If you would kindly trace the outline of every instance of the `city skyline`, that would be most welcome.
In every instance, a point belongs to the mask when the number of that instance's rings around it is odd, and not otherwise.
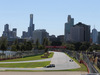
[[[37,0],[38,1],[32,0],[24,0],[24,2],[19,0],[15,1],[11,0],[7,1],[8,0],[2,0],[4,1],[0,1],[0,10],[1,8],[0,17],[0,36],[1,36],[4,29],[4,25],[9,23],[10,29],[15,28],[19,29],[17,31],[18,36],[21,37],[22,33],[22,31],[27,31],[27,27],[29,26],[29,14],[34,14],[34,20],[33,20],[35,25],[35,29],[46,29],[50,34],[51,35],[53,34],[57,36],[58,35],[63,35],[64,33],[64,24],[67,20],[67,16],[70,15],[75,19],[75,24],[79,22],[82,22],[86,24],[91,25],[91,29],[93,29],[95,24],[95,28],[99,31],[100,31],[100,25],[99,21],[100,15],[99,16],[100,11],[98,10],[100,5],[99,6],[100,1],[99,0],[95,1],[91,1],[91,2],[86,0],[82,1],[78,0],[72,1],[65,0],[61,1],[60,0],[56,1],[52,0],[48,1],[44,0],[43,1]]]

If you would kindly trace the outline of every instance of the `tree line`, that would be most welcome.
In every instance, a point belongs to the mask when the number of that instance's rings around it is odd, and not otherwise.
[[[51,41],[53,42],[50,41],[46,38],[44,38],[42,44],[40,44],[38,38],[34,44],[33,41],[26,41],[26,40],[23,42],[19,43],[17,39],[14,41],[13,42],[12,46],[11,44],[10,46],[6,38],[2,37],[1,36],[0,43],[0,50],[5,51],[5,50],[18,51],[31,51],[33,49],[43,50],[42,49],[48,50],[44,47],[47,46],[66,46],[66,49],[70,50],[81,51],[87,51],[100,50],[100,45],[94,44],[92,44],[88,42],[82,42],[70,43],[66,43],[59,41]]]

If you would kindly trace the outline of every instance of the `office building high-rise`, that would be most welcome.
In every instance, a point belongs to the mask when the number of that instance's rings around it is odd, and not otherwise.
[[[71,26],[70,37],[71,42],[83,42],[84,40],[84,27],[82,27],[74,25],[72,28]]]
[[[70,32],[71,37],[71,41],[74,42],[90,42],[90,26],[82,23],[80,21],[79,23],[75,25],[72,27],[71,28],[71,34]]]
[[[7,23],[4,27],[4,30],[2,36],[8,38],[6,39],[13,38],[17,38],[17,29],[15,28],[13,28],[12,32],[9,28],[9,25]]]
[[[98,33],[96,29],[94,28],[92,31],[92,43],[97,44],[98,42]]]
[[[32,34],[34,30],[33,18],[33,14],[30,14],[30,24],[28,28],[28,37],[32,37]]]
[[[7,23],[4,27],[4,31],[8,32],[9,30],[9,25]]]
[[[34,43],[36,43],[37,39],[41,45],[43,43],[43,39],[46,38],[50,37],[49,36],[48,31],[47,33],[45,29],[41,29],[33,31],[33,35],[32,39],[34,40]]]
[[[33,35],[34,27],[35,25],[33,23],[33,14],[30,14],[30,21],[28,29],[28,32],[24,31],[22,32],[22,36],[21,37],[25,39],[31,39]]]
[[[98,32],[98,44],[100,44],[100,32]]]
[[[68,22],[66,23],[65,24],[65,33],[64,31],[65,35],[65,41],[69,41],[70,37],[69,34],[70,36],[70,30],[71,28],[74,24],[74,18],[71,18],[71,15],[68,15],[68,20],[67,18]]]

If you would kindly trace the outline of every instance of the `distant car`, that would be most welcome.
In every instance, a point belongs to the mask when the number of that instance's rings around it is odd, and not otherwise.
[[[45,68],[50,68],[55,67],[55,64],[52,64],[45,66]]]
[[[73,62],[73,60],[71,59],[68,61]]]

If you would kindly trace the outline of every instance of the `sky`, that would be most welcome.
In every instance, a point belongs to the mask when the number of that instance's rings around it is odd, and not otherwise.
[[[10,30],[12,30],[12,28],[17,28],[17,35],[20,37],[22,35],[22,31],[27,31],[29,26],[30,18],[30,14],[34,14],[33,22],[35,25],[35,30],[38,29],[46,29],[46,30],[50,35],[54,35],[53,34],[57,36],[58,35],[63,35],[64,33],[64,25],[67,21],[67,16],[70,15],[71,15],[71,17],[75,19],[74,24],[79,23],[77,22],[81,22],[83,23],[91,26],[91,30],[95,27],[99,32],[100,30],[100,0],[0,0],[0,37],[2,34],[4,29],[4,25],[7,24],[9,24]]]

